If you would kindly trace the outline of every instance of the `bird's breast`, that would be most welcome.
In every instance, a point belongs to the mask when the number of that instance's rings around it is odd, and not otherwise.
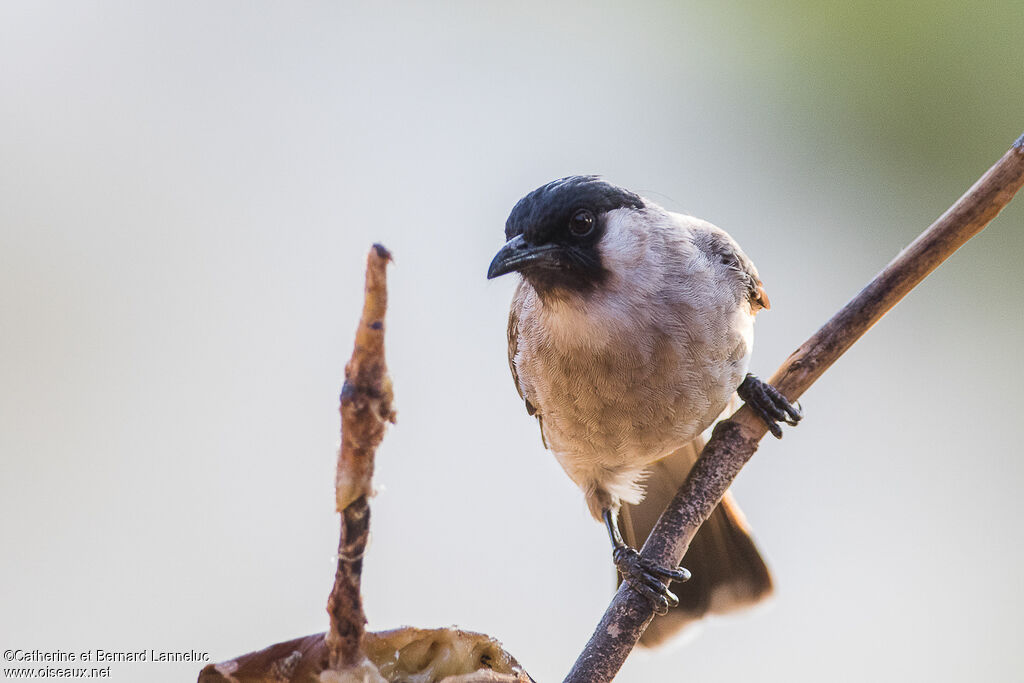
[[[515,362],[524,395],[537,407],[542,416],[545,440],[561,461],[574,460],[607,467],[646,465],[690,441],[713,421],[722,410],[745,373],[749,344],[729,311],[695,311],[679,306],[651,315],[651,309],[591,305],[543,311],[526,307],[520,320],[518,347]]]

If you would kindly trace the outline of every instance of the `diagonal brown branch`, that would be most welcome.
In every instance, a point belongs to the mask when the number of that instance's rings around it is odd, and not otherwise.
[[[991,221],[1024,184],[1024,135],[950,208],[904,250],[856,296],[789,357],[769,381],[794,401],[876,322],[941,263]],[[660,518],[640,554],[657,565],[674,566],[680,563],[699,526],[707,519],[767,431],[763,422],[745,405],[728,420],[720,423],[680,490]],[[650,603],[623,583],[564,683],[603,683],[612,680],[654,615]]]

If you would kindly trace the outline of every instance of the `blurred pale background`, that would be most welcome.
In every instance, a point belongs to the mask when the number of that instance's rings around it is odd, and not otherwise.
[[[1024,15],[1017,3],[782,3],[771,6],[670,3],[2,3],[0,16],[0,649],[206,649],[216,661],[323,628],[337,532],[332,489],[338,393],[360,302],[365,251],[378,239],[394,251],[388,343],[400,417],[379,454],[372,542],[364,574],[370,627],[455,624],[497,635],[539,681],[561,680],[605,608],[614,582],[606,537],[539,438],[513,389],[505,361],[505,318],[513,281],[483,279],[513,202],[542,182],[571,173],[601,173],[672,208],[707,218],[729,230],[758,264],[774,307],[759,319],[754,370],[765,376],[968,186],[1024,131]],[[1020,443],[1024,200],[1020,200],[904,301],[806,394],[804,426],[763,447],[734,487],[778,578],[777,597],[763,610],[714,621],[678,650],[631,657],[619,680],[912,681],[1021,680],[1022,541],[1016,500],[1024,480]],[[113,665],[114,680],[193,681],[196,665]]]

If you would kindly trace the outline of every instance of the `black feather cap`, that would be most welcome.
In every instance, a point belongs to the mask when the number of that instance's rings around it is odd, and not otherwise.
[[[564,228],[575,211],[585,208],[599,214],[625,207],[640,209],[645,205],[639,195],[607,182],[597,175],[575,175],[552,181],[532,191],[517,202],[506,221],[505,232],[506,241],[520,234],[530,244],[542,244],[554,240]]]

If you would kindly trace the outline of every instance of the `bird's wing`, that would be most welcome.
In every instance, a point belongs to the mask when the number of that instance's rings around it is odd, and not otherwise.
[[[529,415],[533,416],[536,412],[536,408],[524,394],[520,383],[515,360],[518,350],[520,312],[522,307],[522,298],[520,294],[522,286],[522,281],[517,288],[510,308],[507,331],[508,345],[508,363],[517,392],[524,401]]]
[[[755,311],[760,308],[769,309],[770,303],[756,268],[752,262],[733,239],[724,231],[708,224],[710,229],[707,233],[702,245],[711,256],[718,259],[738,275],[746,288],[751,304]]]
[[[543,431],[543,420],[535,405],[525,393],[520,382],[516,362],[516,357],[518,350],[520,313],[524,303],[523,288],[525,283],[521,281],[517,287],[510,308],[507,331],[508,343],[508,363],[517,392],[524,401],[528,414],[537,418],[541,431],[542,442],[547,446]]]

